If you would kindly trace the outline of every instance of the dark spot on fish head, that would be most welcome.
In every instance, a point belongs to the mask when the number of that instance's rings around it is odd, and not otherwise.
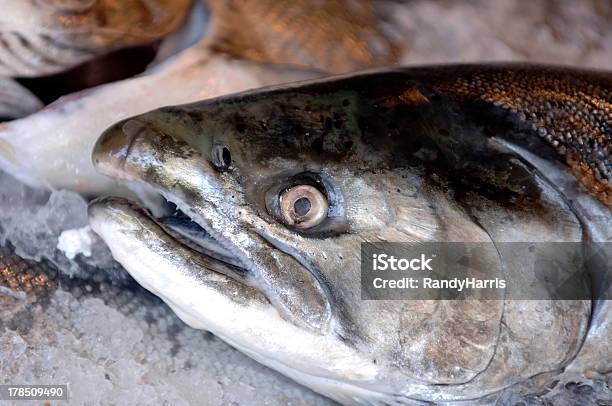
[[[330,117],[326,117],[324,120],[324,130],[326,131],[330,131],[332,128],[332,124],[333,126],[332,120]]]
[[[312,140],[311,145],[312,151],[318,154],[322,154],[323,152],[323,148],[324,136],[320,135],[322,136],[317,137]]]
[[[212,159],[212,163],[215,169],[220,172],[225,172],[231,169],[232,163],[232,156],[230,151],[228,147],[224,145],[214,145],[211,154]]]
[[[194,122],[196,123],[200,123],[204,121],[204,116],[201,114],[197,112],[189,111],[187,111],[187,114],[190,119]]]
[[[389,110],[389,108],[383,104],[375,104],[373,107],[376,115],[382,115],[386,114]]]

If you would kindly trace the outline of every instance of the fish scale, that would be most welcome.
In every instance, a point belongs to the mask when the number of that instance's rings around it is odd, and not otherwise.
[[[0,285],[15,292],[25,292],[26,294],[45,295],[57,289],[58,285],[56,280],[57,272],[48,264],[44,262],[38,262],[24,259],[18,256],[8,247],[0,247]]]
[[[529,127],[541,138],[556,150],[559,155],[571,168],[574,173],[587,188],[595,194],[608,206],[612,206],[611,181],[612,160],[610,156],[612,152],[612,74],[601,72],[587,73],[586,77],[596,78],[590,82],[585,78],[555,69],[532,69],[528,68],[513,70],[494,68],[488,71],[473,74],[459,75],[441,83],[432,84],[434,89],[463,103],[481,101],[504,110],[513,118]]]

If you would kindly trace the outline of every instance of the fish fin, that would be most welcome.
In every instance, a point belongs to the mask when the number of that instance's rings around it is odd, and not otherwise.
[[[0,77],[0,122],[3,119],[15,119],[23,117],[41,109],[43,106],[42,102],[32,93],[12,79],[5,77]]]

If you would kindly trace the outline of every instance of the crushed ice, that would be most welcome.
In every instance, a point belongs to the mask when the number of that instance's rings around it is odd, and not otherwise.
[[[64,190],[50,192],[31,188],[21,183],[8,174],[0,172],[0,245],[11,244],[18,255],[24,258],[36,260],[47,259],[62,271],[71,276],[87,277],[94,273],[101,278],[100,268],[105,270],[104,276],[119,281],[125,279],[125,274],[113,259],[111,253],[105,245],[95,234],[88,231],[87,201],[77,193]]]

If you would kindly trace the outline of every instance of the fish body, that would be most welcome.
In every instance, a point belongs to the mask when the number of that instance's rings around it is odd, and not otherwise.
[[[528,65],[448,65],[378,71],[247,92],[186,105],[162,108],[119,122],[104,132],[94,148],[93,163],[101,173],[120,181],[143,183],[157,191],[202,229],[205,244],[134,204],[116,197],[93,201],[89,209],[91,227],[106,241],[114,256],[140,284],[163,299],[189,326],[210,331],[262,363],[341,403],[411,404],[421,402],[469,401],[490,396],[514,385],[530,383],[539,388],[552,380],[579,355],[583,373],[605,374],[612,362],[607,346],[611,333],[610,301],[566,300],[361,300],[361,242],[476,242],[493,244],[499,252],[482,255],[486,265],[513,273],[525,272],[499,244],[517,242],[608,243],[612,235],[610,204],[610,154],[612,82],[611,73]],[[591,271],[600,298],[610,294],[609,265],[593,264]],[[602,264],[612,256],[608,244]]]
[[[382,9],[385,2],[361,0],[319,1],[242,1],[229,2],[221,0],[212,0],[207,3],[213,16],[208,40],[212,49],[238,57],[266,63],[284,63],[332,73],[345,73],[377,66],[391,66],[398,64],[400,53],[397,37],[385,30],[385,16]]]
[[[80,0],[74,1],[52,0],[34,0],[30,1],[10,0],[2,3],[3,11],[0,17],[0,76],[39,76],[63,71],[101,54],[120,48],[153,43],[178,28],[190,11],[192,0],[156,0],[152,1],[134,0],[125,1],[111,0]]]
[[[213,54],[200,45],[190,48],[141,76],[101,86],[64,97],[40,111],[23,119],[0,124],[0,160],[0,168],[32,187],[55,189],[66,188],[90,197],[111,193],[117,190],[116,182],[97,173],[91,163],[91,151],[100,133],[116,121],[166,105],[193,102],[197,100],[271,84],[288,82],[317,76],[314,72],[263,65],[238,60],[219,54]]]

